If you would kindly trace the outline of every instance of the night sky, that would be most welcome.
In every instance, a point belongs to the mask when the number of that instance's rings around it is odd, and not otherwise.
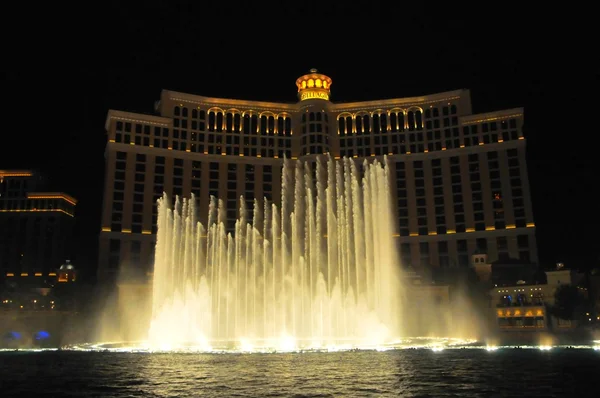
[[[75,264],[91,272],[95,271],[104,174],[105,120],[109,108],[151,114],[162,88],[213,97],[289,102],[296,102],[295,79],[313,67],[332,78],[332,101],[370,100],[423,95],[464,88],[470,89],[474,113],[524,106],[529,172],[540,262],[548,267],[561,260],[568,266],[583,267],[598,263],[598,199],[592,193],[598,186],[598,132],[596,116],[599,69],[592,70],[581,47],[594,36],[583,20],[574,21],[565,10],[546,10],[544,15],[508,7],[497,15],[482,11],[478,17],[472,10],[447,9],[433,15],[430,9],[390,8],[369,1],[370,8],[352,7],[346,1],[335,7],[318,2],[303,2],[292,10],[289,5],[260,9],[229,2],[221,6],[172,1],[147,1],[136,9],[109,2],[91,4],[84,10],[49,4],[23,16],[23,29],[2,28],[7,44],[1,65],[4,105],[0,108],[3,124],[0,151],[0,169],[36,168],[52,179],[53,189],[71,194],[79,200],[77,211],[77,251],[72,257]]]

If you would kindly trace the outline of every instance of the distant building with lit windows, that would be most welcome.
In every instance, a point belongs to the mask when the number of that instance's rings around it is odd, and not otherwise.
[[[74,223],[74,212],[77,201],[72,197],[62,192],[45,192],[46,182],[37,172],[26,170],[0,170],[0,270],[5,278],[36,277],[56,277],[56,271],[69,255]]]
[[[157,116],[110,110],[107,116],[106,178],[100,241],[99,280],[112,281],[124,266],[143,278],[152,271],[157,216],[156,201],[164,191],[171,195],[196,195],[204,224],[210,195],[223,199],[227,212],[226,228],[232,232],[239,210],[238,198],[243,194],[251,211],[253,199],[267,197],[276,203],[280,200],[281,168],[284,157],[312,161],[319,155],[327,154],[334,158],[350,157],[359,162],[387,156],[391,170],[397,225],[396,237],[404,265],[419,268],[469,267],[471,255],[478,250],[485,251],[492,262],[500,258],[511,258],[537,263],[535,232],[525,157],[526,142],[522,132],[523,108],[472,114],[469,90],[464,89],[416,97],[341,103],[330,102],[332,79],[314,70],[296,80],[298,102],[282,103],[215,98],[164,90],[156,106]]]

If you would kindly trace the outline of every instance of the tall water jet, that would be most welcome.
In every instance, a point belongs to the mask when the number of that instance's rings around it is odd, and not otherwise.
[[[247,223],[245,201],[241,196],[240,216],[235,224],[235,235],[226,234],[224,222],[226,211],[221,200],[211,197],[207,227],[197,221],[195,198],[181,200],[177,197],[172,207],[166,195],[158,201],[158,229],[154,270],[152,318],[148,336],[151,346],[161,348],[198,346],[208,349],[212,347],[247,347],[281,349],[302,349],[338,346],[365,347],[391,343],[401,337],[403,287],[399,280],[400,267],[393,238],[394,220],[390,198],[387,160],[358,165],[351,159],[318,158],[314,168],[302,161],[283,160],[281,207],[264,200],[262,204],[255,200],[252,223]]]

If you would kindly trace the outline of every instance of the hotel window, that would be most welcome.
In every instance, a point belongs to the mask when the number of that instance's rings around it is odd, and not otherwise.
[[[129,144],[131,141],[131,123],[125,123],[124,128],[125,126],[124,130],[123,143]]]
[[[474,229],[478,231],[482,231],[486,229],[484,215],[483,204],[481,200],[482,190],[479,163],[479,158],[478,154],[469,154],[468,157],[469,177],[471,185],[471,189],[473,197],[472,206],[473,204]]]
[[[407,112],[407,118],[408,130],[411,131],[418,130],[422,130],[423,128],[423,123],[421,110],[417,109],[409,109]]]
[[[271,201],[273,196],[273,184],[272,186],[273,178],[273,167],[270,165],[264,165],[263,168],[263,194],[265,198],[269,201]]]
[[[441,159],[434,159],[431,161],[432,171],[432,176],[433,192],[436,218],[436,234],[444,234],[447,232],[446,225],[446,221],[444,203],[444,194],[442,172]]]
[[[456,231],[458,233],[465,232],[464,203],[464,200],[462,188],[462,182],[460,166],[460,160],[458,156],[454,156],[450,158],[451,189],[453,200],[453,211],[455,219]]]
[[[199,161],[192,161],[192,169],[191,192],[195,197],[198,202],[200,199],[201,193],[202,163]]]
[[[498,258],[501,259],[507,259],[508,257],[508,250],[507,237],[505,236],[501,236],[496,238],[496,241],[498,253]]]
[[[417,205],[416,210],[418,230],[417,233],[420,235],[428,235],[427,220],[427,202],[425,194],[424,189],[419,189],[425,187],[425,181],[423,167],[423,161],[414,161],[413,164],[414,172],[413,170],[414,177],[414,181],[416,189],[416,197]]]
[[[172,197],[179,196],[181,197],[183,193],[183,159],[174,158],[172,177]]]
[[[154,182],[153,196],[152,201],[152,227],[153,233],[156,233],[157,207],[157,200],[163,196],[164,188],[165,161],[165,157],[161,156],[156,156],[155,159]]]
[[[122,142],[123,138],[123,131],[124,129],[123,122],[119,121],[117,121],[115,125],[115,141],[118,142]]]
[[[206,129],[205,122],[206,112],[203,110],[192,109],[192,121],[191,128],[203,131]]]
[[[465,146],[473,146],[478,145],[478,125],[471,125],[470,128],[470,132],[471,136],[468,141],[465,137]]]
[[[245,188],[244,197],[246,209],[246,220],[251,223],[253,218],[254,198],[255,198],[254,191],[254,185],[255,165],[246,164],[245,167],[245,174],[244,178],[245,184]]]
[[[485,238],[477,238],[476,241],[476,248],[481,251],[487,254],[487,247],[488,249],[487,243],[487,239]]]
[[[219,197],[219,162],[209,162],[209,197],[214,196],[217,200]]]
[[[405,127],[405,121],[404,112],[400,110],[399,111],[391,112],[390,115],[390,119],[391,131],[394,132],[403,132]]]
[[[515,222],[515,226],[518,228],[526,227],[526,219],[525,215],[523,191],[520,173],[520,163],[517,149],[511,149],[506,152],[508,165],[509,169],[510,185],[512,196],[512,200]]]
[[[277,130],[278,134],[283,135],[287,135],[291,133],[291,120],[289,117],[285,116],[278,116],[277,119]]]
[[[490,179],[492,209],[494,217],[494,223],[493,227],[496,229],[504,229],[506,226],[505,221],[504,198],[506,190],[506,186],[503,190],[501,181],[499,164],[497,160],[498,155],[497,152],[488,152],[487,156],[488,158],[488,167]]]
[[[257,127],[258,119],[257,115],[253,115],[250,113],[246,113],[243,118],[242,130],[243,134],[249,135],[255,133]]]
[[[397,203],[399,223],[399,234],[402,236],[409,236],[408,220],[409,220],[407,197],[405,163],[403,162],[395,162],[396,170],[396,179],[397,199]]]
[[[370,132],[370,119],[369,115],[365,114],[355,116],[356,132],[358,134],[366,134]]]
[[[134,133],[135,131],[134,137],[134,141],[135,145],[141,145],[142,141],[142,136],[141,138],[142,130],[143,126],[140,124],[135,124],[134,127],[135,125]]]
[[[116,232],[121,232],[122,222],[122,214],[125,185],[125,175],[127,156],[128,156],[126,152],[116,152],[116,166],[114,183],[113,188],[113,195],[111,231]]]
[[[146,154],[136,154],[136,165],[135,163],[136,170],[134,188],[133,204],[132,223],[131,233],[141,233],[141,222],[142,215],[137,213],[141,213],[144,199],[144,177],[146,169]]]
[[[459,239],[456,241],[457,245],[457,253],[458,257],[457,260],[458,264],[456,264],[460,267],[467,267],[470,265],[468,249],[467,240],[465,239]]]
[[[233,233],[235,230],[235,223],[237,215],[237,208],[238,206],[236,189],[237,191],[237,164],[233,163],[227,163],[227,194],[226,209],[227,213],[226,222],[226,231]]]

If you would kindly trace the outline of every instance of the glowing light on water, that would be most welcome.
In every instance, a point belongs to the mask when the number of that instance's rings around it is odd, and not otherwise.
[[[239,350],[243,352],[253,352],[254,350],[254,346],[246,339],[241,338],[240,341]]]
[[[282,351],[293,351],[297,349],[297,343],[293,336],[286,335],[282,335],[279,341],[279,349]]]
[[[214,348],[198,346],[185,346],[177,347],[173,346],[168,349],[162,350],[157,347],[152,347],[143,342],[134,343],[130,342],[122,342],[100,343],[76,345],[62,348],[63,350],[84,351],[131,352],[169,352],[219,354],[234,353],[245,353],[316,352],[373,351],[379,352],[383,351],[412,349],[440,352],[448,350],[464,349],[485,350],[489,352],[518,349],[527,350],[539,350],[546,351],[579,349],[584,350],[600,350],[600,345],[577,345],[535,346],[531,345],[519,346],[508,345],[504,346],[486,345],[479,345],[475,341],[469,340],[438,338],[414,337],[395,342],[392,344],[359,349],[349,344],[342,344],[327,346],[315,349],[300,349],[293,344],[293,338],[283,338],[278,342],[262,343],[262,345],[255,345],[256,342],[246,339],[240,339],[235,346],[228,348]],[[56,351],[56,349],[18,349],[22,351]],[[0,351],[14,351],[14,349],[0,349]]]
[[[352,159],[332,160],[319,157],[314,168],[309,163],[285,160],[282,172],[281,207],[269,202],[254,200],[252,223],[248,221],[246,203],[242,196],[234,235],[226,234],[225,221],[227,211],[223,201],[211,197],[207,228],[197,221],[196,201],[176,198],[173,208],[165,195],[158,203],[158,227],[154,269],[152,318],[148,337],[150,346],[160,348],[166,340],[171,347],[188,346],[200,336],[215,347],[217,342],[225,348],[237,345],[254,350],[272,348],[285,351],[336,346],[382,346],[401,336],[403,286],[398,279],[400,267],[393,238],[394,219],[390,200],[388,166],[377,161],[363,164],[363,171]]]

